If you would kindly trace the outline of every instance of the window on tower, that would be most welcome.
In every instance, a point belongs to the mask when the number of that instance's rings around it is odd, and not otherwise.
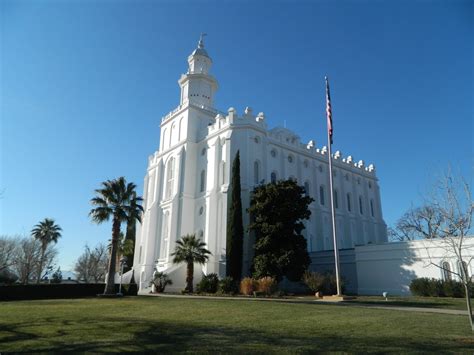
[[[260,162],[256,161],[254,163],[254,183],[257,184],[258,184],[260,180],[259,171],[259,163]]]
[[[308,196],[310,196],[310,185],[308,181],[307,180],[304,184],[305,195]]]
[[[200,192],[204,192],[206,189],[206,170],[202,170],[201,172],[200,181]]]
[[[167,163],[166,176],[166,195],[165,193],[166,198],[170,198],[172,196],[173,192],[174,172],[174,160],[175,160],[172,156]]]
[[[276,172],[272,172],[271,175],[271,181],[272,183],[276,183],[277,179],[277,177]]]

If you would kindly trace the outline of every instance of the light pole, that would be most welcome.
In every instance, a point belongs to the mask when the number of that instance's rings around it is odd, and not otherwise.
[[[120,277],[119,291],[117,295],[119,296],[123,296],[123,294],[121,292],[122,284],[123,270],[126,265],[127,258],[126,256],[122,256],[120,259],[121,274]]]

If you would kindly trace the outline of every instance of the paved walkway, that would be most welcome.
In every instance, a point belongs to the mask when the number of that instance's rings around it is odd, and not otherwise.
[[[458,310],[438,308],[399,306],[364,303],[359,303],[351,301],[345,301],[341,302],[305,299],[293,298],[264,298],[244,297],[222,296],[187,295],[169,294],[139,294],[142,296],[150,296],[166,298],[204,299],[215,300],[227,300],[250,301],[275,302],[286,303],[318,304],[334,306],[351,307],[370,308],[388,310],[405,311],[412,312],[435,313],[457,315],[466,315],[466,310]]]

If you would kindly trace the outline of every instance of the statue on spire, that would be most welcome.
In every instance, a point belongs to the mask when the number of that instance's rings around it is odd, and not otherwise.
[[[198,48],[202,49],[203,47],[204,49],[204,44],[203,42],[204,36],[207,36],[207,33],[202,33],[201,32],[200,37],[198,44]]]

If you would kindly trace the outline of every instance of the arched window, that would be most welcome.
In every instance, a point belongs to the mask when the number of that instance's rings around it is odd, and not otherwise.
[[[206,170],[202,170],[201,172],[200,181],[200,192],[204,192],[206,188]]]
[[[163,131],[161,139],[161,148],[163,151],[166,147],[165,146],[166,138],[167,130],[166,127]]]
[[[321,185],[319,190],[320,198],[320,204],[323,205],[325,204],[324,192],[324,188],[323,185]]]
[[[361,215],[363,215],[363,207],[362,196],[359,196],[359,210]]]
[[[226,165],[225,161],[222,161],[221,168],[222,169],[221,174],[221,184],[225,184],[226,178],[226,170],[225,172]]]
[[[260,162],[256,161],[254,163],[254,182],[255,184],[259,184],[260,179],[259,174],[259,163]]]
[[[272,183],[276,183],[277,179],[277,177],[276,172],[272,172],[271,175],[271,181]]]
[[[307,180],[304,184],[305,194],[306,196],[310,196],[310,185],[308,181]]]
[[[163,215],[162,225],[161,246],[160,255],[160,259],[166,259],[168,254],[169,234],[169,215],[170,217],[169,211],[166,211]]]
[[[374,217],[374,210],[373,199],[370,200],[371,216]]]
[[[348,212],[351,212],[351,197],[349,193],[347,193],[347,208]]]
[[[337,190],[334,189],[334,204],[336,209],[338,209],[339,202],[338,201],[338,195]]]
[[[172,196],[173,192],[174,172],[174,160],[175,160],[172,156],[167,163],[166,176],[166,195],[165,193],[166,198],[170,198]]]
[[[174,128],[176,128],[175,124],[173,124],[170,130],[169,138],[169,142],[168,147],[171,147],[173,145],[173,141],[176,129]]]
[[[447,261],[443,261],[445,262],[442,262],[442,267],[443,279],[446,281],[450,281],[452,278],[451,270],[450,265]]]

